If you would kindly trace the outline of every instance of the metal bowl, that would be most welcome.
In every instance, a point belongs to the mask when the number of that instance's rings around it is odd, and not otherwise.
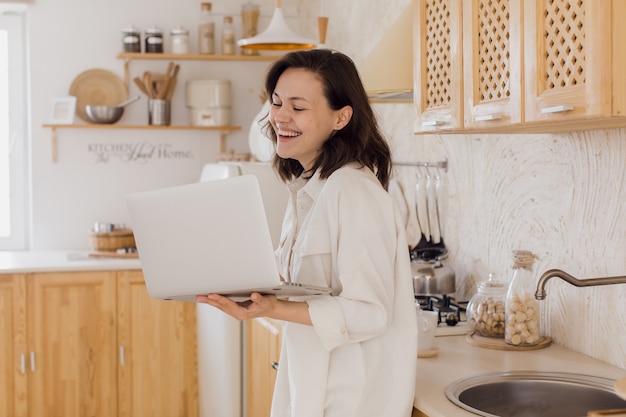
[[[122,116],[124,112],[124,108],[119,106],[93,105],[87,105],[85,108],[87,116],[91,122],[101,124],[113,124],[117,122]]]

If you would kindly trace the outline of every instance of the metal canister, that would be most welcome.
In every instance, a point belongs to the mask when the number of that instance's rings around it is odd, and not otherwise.
[[[141,52],[141,33],[139,29],[131,25],[130,25],[122,30],[122,43],[124,52]]]
[[[181,26],[179,26],[171,30],[171,52],[177,54],[185,54],[189,53],[189,31]]]
[[[144,36],[145,40],[145,53],[163,53],[163,34],[162,30],[155,26],[145,29]]]

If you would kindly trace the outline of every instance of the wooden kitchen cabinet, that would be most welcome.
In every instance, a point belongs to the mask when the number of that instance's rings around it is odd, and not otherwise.
[[[23,275],[0,275],[0,415],[5,416],[25,417],[27,413],[26,402],[27,387],[26,370],[26,320],[25,316],[26,300],[26,283]]]
[[[34,417],[59,416],[70,417],[93,416],[112,416],[117,412],[116,371],[116,272],[72,272],[60,273],[33,274],[27,276],[28,376],[28,416]]]
[[[519,125],[522,121],[522,40],[521,36],[522,24],[522,2],[518,0],[472,0],[463,2],[463,59],[464,63],[463,76],[464,85],[463,92],[464,119],[463,123],[464,129],[486,129]]]
[[[463,113],[462,100],[463,73],[462,62],[462,0],[416,0],[414,4],[414,58],[417,62],[414,66],[414,99],[417,111],[415,126],[415,132],[430,132],[440,130],[457,130],[462,128]]]
[[[0,275],[0,393],[0,415],[20,417],[145,416],[198,417],[195,305],[191,303],[157,301],[149,298],[145,290],[141,271],[85,271],[6,275]]]
[[[246,322],[246,342],[247,348],[246,357],[247,387],[246,407],[248,417],[269,417],[277,370],[279,363],[281,340],[281,324],[277,321],[265,318],[258,318]]]
[[[119,417],[194,417],[199,415],[198,396],[196,321],[196,309],[194,303],[174,301],[156,300],[148,296],[141,271],[123,271],[118,274],[118,338],[120,358],[119,371]]]
[[[613,26],[617,30],[624,25],[624,15],[618,16],[612,9],[612,5],[624,4],[624,0],[610,1],[524,1],[524,70],[526,86],[525,104],[526,122],[533,122],[579,120],[583,118],[609,118],[614,115],[612,108],[612,62],[613,56],[612,39],[620,44],[624,38],[612,38]],[[622,53],[615,50],[617,59]],[[623,65],[619,75],[623,79]],[[622,90],[615,94],[626,92]]]
[[[577,0],[474,0],[460,1],[414,0],[415,74],[416,132],[485,133],[518,133],[561,132],[626,126],[626,83],[622,74],[626,61],[626,51],[620,45],[625,36],[626,0],[581,1]]]

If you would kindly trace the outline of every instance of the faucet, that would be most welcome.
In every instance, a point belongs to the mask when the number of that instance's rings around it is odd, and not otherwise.
[[[554,277],[560,278],[574,286],[579,287],[593,286],[626,283],[626,276],[620,276],[588,279],[580,280],[561,270],[557,269],[552,269],[543,273],[538,282],[535,298],[538,300],[544,300],[546,296],[545,286],[548,280]]]

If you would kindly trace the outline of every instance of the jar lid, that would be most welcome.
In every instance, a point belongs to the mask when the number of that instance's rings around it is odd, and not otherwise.
[[[243,10],[258,11],[260,10],[260,8],[259,4],[254,3],[251,1],[249,1],[241,5]]]
[[[147,28],[145,31],[146,34],[157,35],[162,35],[162,30],[156,26],[152,26],[154,27]]]
[[[505,288],[505,283],[501,281],[485,281],[478,283],[478,288],[481,289],[492,289]]]
[[[178,26],[170,31],[171,35],[179,35],[188,34],[189,32],[189,31],[181,26]]]
[[[140,33],[140,29],[132,25],[129,25],[123,29],[122,32],[124,34],[133,34]]]

